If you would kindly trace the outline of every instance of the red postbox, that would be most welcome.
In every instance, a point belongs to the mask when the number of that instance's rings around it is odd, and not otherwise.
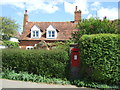
[[[71,51],[71,66],[74,67],[79,67],[80,63],[80,49],[76,48],[72,48]]]

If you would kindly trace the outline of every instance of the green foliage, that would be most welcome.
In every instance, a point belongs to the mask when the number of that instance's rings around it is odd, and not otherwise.
[[[113,22],[114,21],[108,21],[110,20],[106,19],[101,20],[97,18],[89,18],[91,19],[86,19],[81,22],[79,22],[76,28],[80,29],[80,31],[74,33],[73,36],[73,41],[74,39],[76,43],[77,42],[81,36],[85,34],[89,35],[92,34],[107,33],[119,33],[119,31],[117,30],[119,30],[117,26],[118,26],[117,21]]]
[[[118,89],[120,88],[116,85],[110,85],[99,83],[94,82],[90,82],[83,80],[75,80],[70,82],[72,83],[70,84],[75,85],[79,87],[89,87],[94,88],[107,89]]]
[[[67,52],[66,51],[57,49],[58,50],[49,50],[51,51],[45,50],[29,50],[13,49],[7,49],[2,51],[3,64],[3,68],[7,68],[17,71],[15,72],[22,71],[28,71],[26,72],[31,73],[44,76],[48,77],[65,78],[69,76],[69,67],[68,69],[69,63],[69,57]]]
[[[9,18],[5,17],[0,17],[0,24],[1,22],[0,29],[0,34],[4,34],[5,37],[2,38],[7,38],[8,36],[8,38],[15,35],[17,32],[17,30],[19,27],[18,23],[17,25],[15,21]]]
[[[44,40],[40,40],[42,41],[40,42],[36,45],[37,46],[33,48],[35,49],[48,49],[48,45]]]
[[[89,78],[89,80],[93,81],[97,81],[107,83],[107,82],[113,84],[120,84],[120,34],[98,34],[94,35],[84,35],[80,38],[79,43],[80,49],[81,55],[80,53],[81,63],[82,63],[81,66],[83,69],[81,71],[84,77]]]
[[[19,46],[18,42],[14,42],[5,40],[3,41],[3,45],[8,46],[8,48],[18,48]]]
[[[42,82],[52,84],[60,84],[64,85],[69,84],[75,85],[79,87],[89,87],[94,88],[109,89],[116,89],[120,88],[117,86],[113,86],[105,84],[102,84],[94,82],[88,82],[84,80],[77,80],[71,81],[67,80],[63,80],[59,78],[48,78],[44,76],[38,75],[32,73],[30,74],[27,72],[20,72],[16,73],[14,70],[4,69],[2,73],[1,72],[2,78],[13,80],[29,81],[40,83],[38,82]]]
[[[60,79],[58,78],[48,78],[44,76],[38,75],[32,73],[30,74],[26,72],[19,72],[17,73],[13,70],[5,69],[2,73],[2,78],[13,80],[17,80],[26,81],[38,82],[36,83],[42,82],[54,84],[63,84],[63,85],[71,83],[69,81]]]
[[[116,19],[115,21],[114,19],[114,22],[116,26],[117,30],[116,28],[116,33],[120,34],[120,19]]]
[[[74,43],[70,40],[65,40],[67,41],[61,42],[57,41],[53,43],[49,43],[50,46],[54,46],[53,50],[54,49],[61,49],[66,51],[69,52],[71,42],[72,43]]]

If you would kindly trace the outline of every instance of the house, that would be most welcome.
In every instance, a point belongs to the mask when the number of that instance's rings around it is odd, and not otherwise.
[[[28,16],[27,10],[25,10],[23,27],[23,32],[19,40],[20,43],[19,44],[20,48],[25,48],[27,49],[28,47],[32,47],[31,48],[36,44],[40,42],[42,40],[43,40],[48,43],[54,42],[57,41],[62,41],[69,40],[71,38],[71,34],[75,31],[78,31],[78,29],[75,29],[76,25],[81,19],[81,11],[79,10],[77,10],[77,5],[74,12],[74,21],[60,22],[33,22],[29,21]]]
[[[20,34],[18,31],[14,37],[10,37],[9,41],[15,42],[19,42]]]

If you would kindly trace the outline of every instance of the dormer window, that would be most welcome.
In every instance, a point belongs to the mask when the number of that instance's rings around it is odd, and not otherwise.
[[[48,31],[48,37],[51,38],[55,38],[55,31]]]
[[[41,33],[40,28],[36,25],[34,25],[31,29],[31,38],[40,38],[41,37]]]
[[[51,24],[47,29],[47,34],[46,35],[47,39],[53,39],[57,38],[57,32],[55,28],[55,26],[54,28]]]
[[[33,31],[33,38],[39,38],[39,31]]]

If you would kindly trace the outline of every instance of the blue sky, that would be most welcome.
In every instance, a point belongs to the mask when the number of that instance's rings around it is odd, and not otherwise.
[[[79,8],[82,12],[82,18],[85,18],[96,17],[96,15],[101,19],[105,16],[112,20],[118,18],[118,1],[120,0],[107,0],[107,2],[104,2],[104,0],[1,0],[0,3],[0,12],[1,10],[0,16],[9,17],[14,20],[20,25],[21,29],[19,29],[19,33],[20,32],[22,31],[23,17],[25,8],[26,9],[28,10],[29,20],[29,21],[48,22],[61,21],[59,22],[66,21],[73,21],[74,19],[74,14],[75,6],[78,6],[78,10]],[[97,11],[97,15],[96,13]]]

